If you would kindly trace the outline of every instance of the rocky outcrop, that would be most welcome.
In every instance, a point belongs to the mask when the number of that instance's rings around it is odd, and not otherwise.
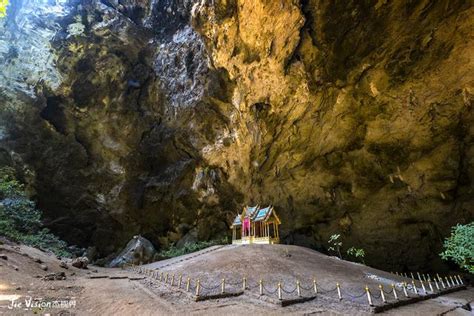
[[[48,226],[69,241],[84,246],[95,245],[102,257],[116,251],[138,232],[160,247],[179,241],[192,229],[200,240],[225,234],[235,212],[246,203],[272,203],[279,211],[285,241],[324,249],[330,235],[342,232],[344,245],[365,248],[368,264],[391,269],[437,267],[441,241],[452,225],[473,220],[473,114],[472,7],[464,1],[347,2],[238,0],[194,1],[93,1],[59,6],[55,13],[38,11],[38,2],[27,0],[10,12],[0,44],[3,65],[1,104],[0,146],[27,170],[39,204],[46,214]],[[26,28],[19,36],[14,31],[19,24]],[[37,55],[27,55],[28,44]],[[26,82],[23,74],[35,70]]]
[[[157,253],[151,242],[144,238],[140,236],[134,236],[128,243],[118,256],[113,260],[111,262],[109,266],[112,267],[121,267],[127,264],[134,264],[136,265],[153,262],[154,258]]]

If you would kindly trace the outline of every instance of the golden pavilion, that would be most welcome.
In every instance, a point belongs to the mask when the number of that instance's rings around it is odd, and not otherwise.
[[[248,206],[244,207],[242,213],[236,216],[231,227],[233,233],[232,238],[232,244],[274,244],[279,243],[279,234],[278,227],[281,223],[272,205],[261,209],[258,205],[252,207]]]

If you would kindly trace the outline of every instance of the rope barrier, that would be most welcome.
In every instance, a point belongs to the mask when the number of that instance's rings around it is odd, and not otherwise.
[[[328,293],[333,292],[337,290],[337,286],[333,289],[328,290],[323,288],[322,286],[319,286],[319,289],[321,289],[321,292],[324,293]]]
[[[263,290],[269,293],[269,294],[273,294],[277,293],[278,289],[278,287],[276,288],[274,288],[276,289],[272,291],[265,287],[265,284],[264,286],[262,282],[262,284]]]
[[[357,299],[362,297],[366,295],[366,291],[364,291],[360,294],[351,294],[351,293],[344,290],[342,290],[342,294],[345,296],[347,296],[352,299]]]
[[[131,264],[126,264],[121,267],[126,270],[141,274],[154,280],[158,280],[165,284],[185,290],[197,296],[229,293],[236,290],[249,291],[259,289],[260,295],[277,295],[278,299],[282,300],[282,294],[293,296],[296,291],[296,297],[306,297],[306,295],[318,295],[318,289],[320,294],[328,294],[337,291],[337,296],[341,301],[344,297],[352,301],[359,300],[365,296],[370,306],[373,306],[373,299],[386,303],[388,298],[399,300],[398,292],[403,293],[406,298],[408,298],[408,289],[417,295],[427,295],[428,291],[434,293],[443,289],[460,286],[464,284],[462,278],[458,275],[450,275],[442,277],[438,274],[432,277],[428,274],[422,274],[416,272],[417,279],[411,272],[410,274],[412,278],[409,285],[405,282],[390,285],[390,289],[385,290],[382,284],[378,286],[378,291],[371,292],[367,285],[364,292],[358,293],[353,293],[342,289],[338,282],[334,288],[325,288],[316,282],[316,278],[313,278],[312,283],[306,286],[298,280],[296,280],[296,286],[287,288],[280,282],[278,282],[276,288],[265,286],[263,280],[257,282],[249,280],[245,277],[239,280],[226,280],[224,277],[218,284],[202,284],[199,278],[193,283],[190,277],[185,277],[180,273],[173,274],[156,269],[149,269],[143,266]],[[403,273],[394,272],[399,276],[403,276]],[[417,282],[420,283],[418,288]]]
[[[287,290],[282,286],[281,288],[283,292],[287,294],[290,294],[294,293],[297,289],[297,287],[293,288],[293,290]]]

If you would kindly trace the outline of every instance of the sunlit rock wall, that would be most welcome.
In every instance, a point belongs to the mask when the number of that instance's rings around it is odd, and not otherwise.
[[[473,220],[473,113],[473,8],[465,1],[268,1],[262,0],[80,2],[62,3],[44,24],[23,32],[21,38],[1,37],[2,62],[8,61],[8,68],[2,68],[1,88],[10,91],[0,102],[20,104],[21,110],[3,111],[3,148],[9,149],[34,176],[30,181],[51,228],[73,243],[96,246],[102,257],[120,248],[133,234],[140,233],[161,247],[177,241],[195,227],[200,239],[217,238],[225,234],[236,211],[246,203],[274,204],[282,221],[283,241],[324,249],[329,235],[342,232],[344,246],[364,247],[368,263],[392,269],[440,268],[437,256],[442,240],[452,225]],[[22,5],[7,20],[38,22]],[[8,53],[30,45],[43,59]],[[30,68],[28,72],[29,86],[17,75]],[[4,29],[13,34],[15,23],[5,24]]]

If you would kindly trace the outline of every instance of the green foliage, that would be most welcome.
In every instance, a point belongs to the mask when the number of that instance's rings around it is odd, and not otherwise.
[[[329,240],[328,241],[329,245],[330,245],[328,249],[331,251],[336,251],[340,259],[342,259],[342,255],[340,251],[340,250],[342,247],[342,241],[339,240],[340,236],[340,234],[334,234],[332,235],[331,235]]]
[[[6,12],[8,4],[9,4],[9,0],[0,0],[0,18],[2,18],[6,16]]]
[[[474,222],[464,225],[459,224],[453,227],[452,228],[451,236],[445,239],[444,244],[444,251],[440,255],[443,260],[451,260],[453,261],[462,268],[474,274]]]
[[[201,241],[194,243],[186,243],[183,247],[179,248],[178,248],[173,245],[168,249],[164,250],[159,253],[162,257],[170,258],[179,256],[198,251],[211,246],[222,244],[226,244],[228,240],[224,239],[222,240]]]
[[[48,229],[42,227],[41,217],[41,213],[27,196],[23,185],[17,181],[14,175],[14,170],[10,168],[2,168],[0,171],[0,235],[17,242],[21,242],[31,246],[46,250],[49,250],[60,256],[70,256],[66,249],[66,243],[50,233]]]
[[[352,247],[347,250],[347,254],[361,260],[361,262],[365,264],[364,260],[365,256],[365,251],[363,250],[365,249]]]

